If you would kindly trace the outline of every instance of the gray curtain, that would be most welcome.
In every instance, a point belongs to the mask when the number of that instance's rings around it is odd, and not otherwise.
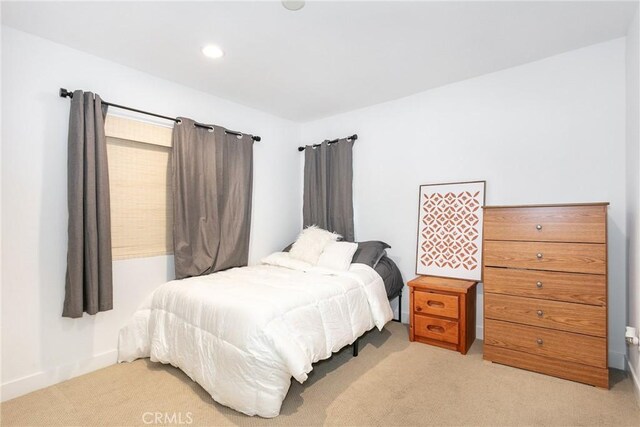
[[[346,241],[354,241],[354,230],[352,188],[353,173],[352,164],[352,156],[353,140],[342,139],[335,143],[329,145],[325,140],[319,147],[313,148],[308,146],[305,150],[303,213],[303,220],[304,226],[314,225],[341,234]]]
[[[109,183],[106,142],[104,124],[107,108],[102,102],[99,96],[89,92],[75,91],[71,101],[68,141],[68,209],[69,213],[67,267],[63,316],[74,318],[82,317],[84,311],[90,314],[109,310],[113,308],[110,208]]]
[[[206,274],[247,264],[249,247],[252,189],[253,141],[250,135],[237,136],[226,133],[224,128],[215,126],[213,131],[196,126],[193,120],[180,118],[181,122],[175,125],[173,131],[172,170],[174,224],[173,228],[175,272],[177,279]]]

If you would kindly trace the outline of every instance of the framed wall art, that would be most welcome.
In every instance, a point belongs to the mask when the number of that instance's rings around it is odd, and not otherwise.
[[[482,275],[482,228],[486,181],[467,182],[420,185],[419,200],[419,214],[416,265],[416,274],[481,281]]]

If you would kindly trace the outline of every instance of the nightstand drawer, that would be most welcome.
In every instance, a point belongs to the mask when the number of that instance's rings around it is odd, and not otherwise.
[[[415,320],[414,331],[415,335],[439,341],[447,342],[453,344],[458,344],[459,340],[458,335],[458,322],[454,321],[436,318],[428,316],[419,315],[415,315]]]
[[[424,291],[415,291],[414,298],[414,309],[417,314],[437,315],[454,319],[458,319],[459,309],[459,303],[458,296],[454,295],[449,295]]]

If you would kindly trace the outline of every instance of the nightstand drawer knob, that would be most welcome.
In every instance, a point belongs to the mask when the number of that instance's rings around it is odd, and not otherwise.
[[[419,312],[423,311],[422,310],[422,308],[420,307],[416,307],[416,311]]]
[[[544,343],[542,339],[538,338],[536,341],[538,345],[543,345],[543,343]]]
[[[537,224],[536,227],[536,228],[538,231],[542,230],[542,226],[541,224]]]
[[[442,333],[446,330],[443,327],[435,325],[429,325],[428,324],[427,329],[432,332]]]
[[[537,315],[538,317],[542,317],[544,313],[543,312],[542,310],[537,310]]]
[[[440,301],[428,300],[427,303],[428,306],[433,307],[437,307],[442,308],[446,305],[444,303]]]
[[[536,283],[536,287],[540,289],[543,287],[543,283],[541,281],[537,281]]]
[[[537,253],[536,256],[538,259],[542,259],[543,258],[543,254],[541,253]]]

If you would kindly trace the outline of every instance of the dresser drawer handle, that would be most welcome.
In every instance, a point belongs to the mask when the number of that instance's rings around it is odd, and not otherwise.
[[[543,345],[544,342],[543,341],[541,338],[538,338],[536,341],[538,345]]]
[[[543,254],[541,253],[537,253],[536,256],[538,259],[542,259],[543,258]]]
[[[417,306],[415,310],[418,312],[421,312],[422,310],[422,308],[418,306],[418,308]]]
[[[537,281],[536,283],[536,287],[540,289],[543,287],[543,283],[541,281]]]
[[[537,310],[537,315],[538,317],[542,317],[544,313],[542,310]]]
[[[444,303],[440,301],[428,300],[427,303],[428,306],[433,307],[443,308],[445,305]]]
[[[429,331],[439,333],[444,333],[445,329],[443,327],[435,325],[428,325],[427,328]]]
[[[541,224],[537,224],[536,227],[537,230],[540,231],[542,230],[542,226]]]

